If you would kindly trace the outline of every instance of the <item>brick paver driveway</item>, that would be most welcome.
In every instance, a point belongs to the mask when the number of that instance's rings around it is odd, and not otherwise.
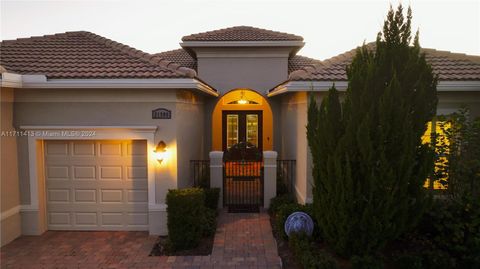
[[[150,236],[145,232],[69,232],[49,231],[41,236],[23,236],[1,248],[1,268],[159,268],[281,268],[281,261],[277,252],[276,242],[272,235],[268,215],[264,213],[232,214],[222,212],[219,217],[219,223],[215,237],[212,255],[208,256],[173,256],[149,257],[148,255],[156,240],[156,236]]]

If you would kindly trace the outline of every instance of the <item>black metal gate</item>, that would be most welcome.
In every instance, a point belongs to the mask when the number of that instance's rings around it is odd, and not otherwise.
[[[261,151],[254,147],[252,147],[247,144],[239,143],[224,153],[223,176],[223,202],[225,207],[228,207],[229,212],[258,212],[260,206],[263,206],[264,182],[264,171]]]

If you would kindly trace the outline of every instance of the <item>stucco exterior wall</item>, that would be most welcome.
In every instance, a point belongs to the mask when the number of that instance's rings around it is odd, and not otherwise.
[[[203,151],[203,115],[202,97],[193,92],[176,90],[159,89],[28,89],[22,89],[15,99],[15,127],[29,125],[48,126],[158,126],[154,136],[154,144],[162,140],[166,143],[169,157],[155,166],[155,196],[157,204],[164,205],[168,189],[189,186],[190,176],[189,159],[201,159]],[[27,137],[20,137],[18,147],[19,151],[20,179],[21,204],[30,204],[30,193],[28,147]],[[152,109],[165,108],[172,111],[172,119],[152,119]],[[166,217],[165,212],[157,212],[162,218]],[[165,227],[161,226],[162,233],[166,232]],[[23,212],[25,216],[31,213]]]
[[[177,159],[178,171],[177,175],[179,188],[190,187],[193,183],[193,176],[191,173],[190,164],[190,160],[202,159],[205,151],[205,146],[203,142],[205,138],[204,127],[204,97],[196,95],[186,91],[179,91],[177,94],[176,112],[177,130],[177,153],[178,151]]]
[[[202,48],[196,50],[198,63],[198,75],[205,81],[216,89],[222,94],[230,90],[238,88],[249,88],[254,90],[263,94],[268,90],[285,81],[288,76],[288,56],[290,49],[282,48]]]
[[[279,159],[292,159],[296,160],[296,176],[295,189],[297,200],[301,203],[311,202],[311,190],[312,186],[311,181],[311,161],[306,134],[308,100],[308,96],[306,92],[299,92],[297,93],[291,93],[283,95],[280,102],[281,118],[281,151],[279,155]]]
[[[457,111],[464,105],[468,106],[473,117],[480,117],[480,89],[476,92],[438,92],[438,97],[439,101],[437,107],[437,114],[440,115],[449,114]]]
[[[2,134],[0,138],[1,142],[0,150],[1,154],[0,172],[1,176],[1,231],[1,247],[17,237],[21,234],[20,217],[19,209],[20,207],[19,184],[17,160],[17,137],[3,133],[14,130],[13,123],[13,112],[14,90],[10,88],[1,88],[1,94],[0,98],[1,102],[1,130]]]

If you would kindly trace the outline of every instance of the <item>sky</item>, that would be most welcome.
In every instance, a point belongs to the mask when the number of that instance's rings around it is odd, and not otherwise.
[[[234,26],[245,25],[290,33],[303,36],[306,44],[298,54],[322,60],[347,51],[367,41],[374,41],[377,34],[381,29],[390,4],[396,7],[399,1],[372,0],[368,1],[340,0],[333,1],[313,0],[175,0],[166,1],[162,0],[57,0],[50,1],[30,0],[0,0],[0,36],[2,40],[81,30],[89,31],[150,53],[155,53],[179,48],[181,37],[190,34]],[[420,45],[424,47],[476,55],[480,55],[480,0],[439,1],[431,0],[411,0],[402,2],[405,7],[411,5],[413,12],[413,31],[420,29]]]

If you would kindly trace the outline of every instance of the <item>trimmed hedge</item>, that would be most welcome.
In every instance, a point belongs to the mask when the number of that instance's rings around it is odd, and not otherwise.
[[[205,206],[211,209],[216,210],[217,210],[218,206],[218,202],[220,193],[220,188],[206,188],[204,189],[203,189],[205,193]]]
[[[166,198],[168,218],[167,216],[167,222],[170,244],[173,250],[178,250],[196,247],[199,243],[202,236],[205,232],[205,221],[198,221],[205,219],[205,194],[203,190],[198,188],[190,188],[186,189],[181,189],[169,190]]]

